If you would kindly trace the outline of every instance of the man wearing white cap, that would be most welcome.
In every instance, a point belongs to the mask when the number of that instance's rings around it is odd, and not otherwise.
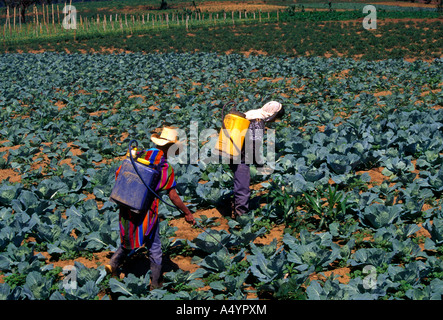
[[[259,109],[250,110],[246,112],[245,111],[246,119],[250,120],[262,120],[265,122],[270,122],[274,120],[277,116],[281,116],[283,112],[283,110],[282,106],[279,102],[275,101],[271,101],[267,103],[261,108]]]
[[[230,167],[234,174],[234,215],[239,216],[248,213],[249,209],[250,189],[250,174],[249,161],[246,161],[249,157],[254,156],[255,152],[252,148],[253,154],[251,155],[247,154],[246,155],[243,148],[242,153],[241,163],[237,164],[230,164]],[[244,113],[247,120],[251,121],[248,130],[250,136],[246,139],[247,143],[253,143],[253,147],[254,147],[263,142],[264,122],[270,122],[275,120],[279,116],[283,115],[284,111],[282,105],[276,101],[270,101],[264,105],[259,109],[250,110]]]

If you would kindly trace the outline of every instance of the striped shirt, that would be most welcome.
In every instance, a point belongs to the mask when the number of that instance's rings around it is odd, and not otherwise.
[[[120,208],[119,220],[120,238],[123,247],[132,250],[140,247],[143,245],[145,237],[149,236],[151,231],[157,222],[158,220],[158,211],[159,199],[155,198],[149,210],[144,214],[136,214],[124,208]],[[137,157],[142,158],[157,166],[160,172],[160,176],[158,184],[155,190],[157,192],[168,190],[175,187],[176,183],[173,168],[170,166],[161,150],[154,148],[137,152]],[[116,173],[117,177],[121,167],[119,167]]]

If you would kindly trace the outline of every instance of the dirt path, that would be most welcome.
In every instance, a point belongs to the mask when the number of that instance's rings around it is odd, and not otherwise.
[[[197,5],[200,10],[204,12],[239,11],[244,11],[242,10],[251,11],[258,11],[260,10],[264,12],[275,11],[280,9],[284,9],[288,6],[279,5],[275,5],[267,4],[266,1],[240,1],[242,2],[236,1],[225,1],[221,2],[213,1],[204,1]]]
[[[235,11],[259,11],[266,12],[284,9],[288,6],[285,5],[277,5],[267,4],[266,1],[221,1],[223,2],[215,1],[195,1],[195,7],[192,2],[193,1],[179,3],[175,3],[172,1],[168,1],[169,10],[183,10],[187,9],[193,11],[198,9],[202,12],[220,12],[224,11],[228,12]],[[122,13],[133,14],[141,12],[156,11],[158,12],[159,6],[147,5],[140,5],[136,6],[127,6],[122,9],[121,8],[115,9]],[[112,8],[104,7],[100,11],[108,10]]]

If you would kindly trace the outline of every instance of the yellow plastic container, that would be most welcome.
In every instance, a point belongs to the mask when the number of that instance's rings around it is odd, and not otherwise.
[[[142,158],[137,158],[136,161],[145,165],[148,166],[150,165],[150,162]]]
[[[147,166],[151,165],[149,161],[142,158],[137,158],[136,152],[139,150],[135,147],[136,148],[132,148],[132,156],[134,159],[134,160]],[[126,156],[129,160],[129,150],[126,154]]]
[[[132,151],[131,153],[133,158],[135,159],[136,157],[136,152],[138,151],[137,147],[133,147],[131,151]],[[129,152],[130,151],[126,152],[126,157],[130,158],[129,157]]]
[[[231,158],[240,156],[241,151],[245,138],[248,127],[249,127],[250,121],[245,118],[235,114],[227,114],[224,119],[224,124],[226,129],[222,128],[219,134],[219,138],[215,148],[222,156]]]

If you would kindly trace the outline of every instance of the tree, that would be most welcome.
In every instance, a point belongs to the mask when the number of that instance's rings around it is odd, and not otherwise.
[[[160,7],[160,10],[163,10],[168,9],[168,5],[166,1],[164,0],[162,0]]]
[[[21,23],[25,23],[26,19],[25,16],[27,8],[32,5],[35,4],[42,2],[46,2],[49,3],[48,1],[30,0],[2,0],[2,1],[5,5],[6,6],[12,8],[18,8],[19,14],[20,19]]]

